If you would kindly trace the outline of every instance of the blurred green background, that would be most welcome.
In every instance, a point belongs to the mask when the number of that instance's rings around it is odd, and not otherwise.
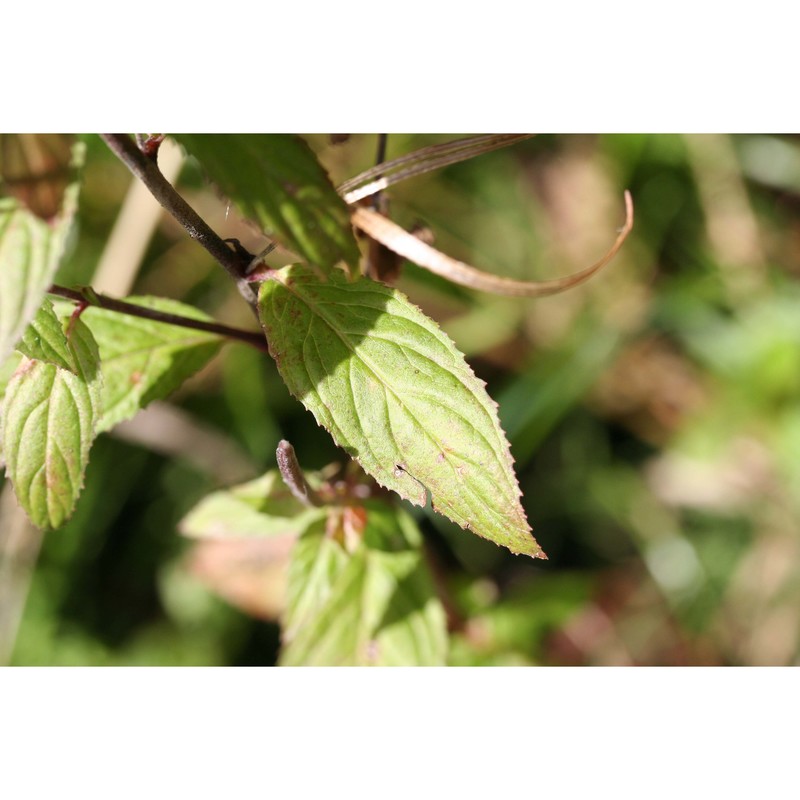
[[[623,189],[634,195],[635,230],[611,265],[584,286],[540,301],[486,296],[460,289],[407,263],[398,286],[450,334],[499,404],[500,418],[510,440],[529,520],[550,561],[523,560],[424,511],[416,512],[447,593],[453,664],[642,665],[797,664],[800,650],[800,138],[768,135],[546,135],[397,185],[388,190],[390,215],[404,227],[428,226],[438,248],[487,271],[518,278],[545,279],[566,275],[595,261],[610,246],[624,217]],[[188,542],[176,531],[180,518],[206,493],[273,468],[278,439],[291,440],[303,466],[314,470],[344,456],[285,389],[270,359],[242,345],[228,343],[217,358],[171,398],[96,440],[76,515],[66,527],[43,538],[21,521],[6,487],[0,500],[0,660],[18,665],[273,665],[277,652],[286,554]],[[88,151],[78,228],[58,283],[91,285],[110,294],[158,294],[197,305],[226,323],[253,328],[253,318],[221,269],[166,215],[149,218],[127,172],[96,137],[86,137]],[[182,163],[178,188],[215,230],[256,250],[262,240],[203,181],[196,163]],[[309,140],[337,184],[374,164],[377,136],[361,134],[335,145],[327,135],[309,135]],[[390,134],[387,158],[453,137]],[[288,263],[290,255],[277,250],[269,263]],[[106,251],[113,229],[116,251]]]

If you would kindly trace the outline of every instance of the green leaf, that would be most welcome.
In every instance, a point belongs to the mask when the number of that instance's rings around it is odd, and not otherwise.
[[[336,541],[326,536],[323,521],[311,526],[295,546],[289,577],[289,598],[284,623],[284,649],[280,658],[283,665],[441,665],[445,663],[447,644],[445,613],[434,592],[432,583],[421,554],[421,537],[412,519],[404,511],[373,501],[366,504],[367,518],[363,539],[353,554],[348,554]]]
[[[15,348],[30,359],[47,362],[72,372],[77,372],[77,368],[61,321],[57,315],[51,302],[46,298],[33,320],[26,329],[21,340]]]
[[[99,347],[104,381],[103,414],[98,425],[98,432],[106,431],[118,423],[132,417],[149,403],[167,396],[208,362],[219,351],[223,340],[214,334],[109,311],[91,306],[83,312],[82,318],[90,327]],[[154,297],[128,297],[126,302],[207,322],[210,318],[196,308],[170,299]]]
[[[181,521],[179,528],[184,535],[195,538],[270,537],[288,535],[300,535],[314,519],[319,518],[323,511],[302,505],[291,493],[284,483],[278,471],[273,470],[254,480],[222,491],[213,492],[198,503]]]
[[[351,225],[349,210],[332,185],[325,171],[306,142],[298,136],[282,134],[175,134],[174,138],[196,157],[209,177],[236,205],[242,215],[258,223],[265,232],[313,264],[329,269],[341,260],[354,267],[359,262],[359,252]]]
[[[352,283],[334,273],[323,283],[308,269],[296,265],[279,271],[261,286],[258,307],[271,352],[288,387],[353,458],[380,483],[417,505],[424,505],[429,490],[434,508],[461,526],[515,552],[544,557],[527,524],[508,444],[497,419],[496,406],[456,348],[434,323],[397,291],[364,277]]]
[[[47,362],[24,359],[7,386],[2,408],[2,447],[6,460],[7,475],[12,481],[17,499],[35,524],[44,529],[57,529],[70,517],[81,490],[90,448],[95,435],[95,424],[100,412],[101,386],[97,347],[89,330],[81,320],[75,320],[69,339],[69,346],[76,369],[76,374]]]
[[[61,213],[51,224],[43,220],[12,197],[0,199],[0,361],[4,360],[13,349],[39,308],[58,268],[70,230],[77,204],[78,186],[76,182],[69,186],[64,195]],[[77,144],[73,151],[76,166],[82,161],[84,147]]]

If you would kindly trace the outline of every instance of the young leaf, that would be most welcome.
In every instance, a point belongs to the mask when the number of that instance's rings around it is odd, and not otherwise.
[[[2,408],[2,445],[8,476],[11,480],[18,500],[34,523],[45,530],[59,528],[70,516],[82,488],[83,477],[100,410],[101,394],[97,347],[88,328],[78,319],[70,330],[69,345],[76,370],[76,374],[47,362],[24,359],[7,386]]]
[[[289,573],[288,605],[284,623],[284,647],[280,663],[288,665],[441,665],[445,662],[447,641],[444,610],[435,596],[432,583],[421,554],[421,537],[412,519],[404,511],[373,501],[366,504],[367,520],[363,539],[354,553],[348,555],[338,543],[326,536],[323,523],[314,524],[296,543]]]
[[[195,538],[271,537],[302,533],[314,519],[319,518],[323,511],[305,506],[295,499],[276,469],[254,480],[226,490],[211,493],[198,503],[179,524],[179,528],[184,535]]]
[[[43,361],[73,372],[77,372],[77,367],[65,333],[63,324],[56,314],[52,303],[46,298],[37,313],[26,329],[21,340],[16,346],[17,350],[32,360]]]
[[[323,283],[307,268],[296,265],[276,272],[262,286],[259,298],[259,314],[280,373],[290,389],[355,460],[379,482],[417,505],[424,505],[429,490],[434,508],[461,526],[516,552],[543,557],[525,517],[508,445],[497,418],[496,406],[456,348],[435,324],[396,290],[363,277],[352,284],[333,272]]]
[[[269,234],[313,264],[329,269],[341,260],[354,267],[360,258],[346,205],[332,185],[325,171],[306,142],[297,136],[282,134],[177,134],[173,137],[196,157],[212,181],[233,201],[244,216],[256,222]]]
[[[108,311],[97,307],[90,307],[85,310],[82,317],[90,327],[99,347],[104,381],[103,402],[103,413],[98,425],[98,432],[106,431],[122,421],[130,418],[152,401],[166,397],[208,362],[218,352],[223,340],[217,335]],[[154,297],[128,297],[125,301],[153,309],[201,320],[209,320],[208,316],[191,306],[170,299]]]

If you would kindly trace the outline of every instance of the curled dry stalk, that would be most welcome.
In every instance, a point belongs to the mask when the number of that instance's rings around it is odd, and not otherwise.
[[[494,294],[523,297],[539,297],[559,293],[583,283],[610,262],[617,253],[633,227],[634,213],[630,191],[625,191],[626,220],[610,250],[597,262],[581,271],[562,278],[545,281],[527,282],[491,275],[447,255],[427,244],[384,216],[368,208],[360,207],[354,210],[352,217],[354,225],[391,250],[436,274],[462,286]]]
[[[355,226],[384,247],[426,269],[459,285],[493,294],[523,297],[540,297],[560,293],[581,284],[609,263],[619,250],[633,227],[634,214],[632,197],[627,189],[624,195],[626,211],[625,222],[610,250],[594,264],[572,275],[547,281],[522,281],[491,275],[443,253],[401,227],[373,208],[357,206],[352,213],[352,221]],[[378,164],[342,184],[338,190],[347,203],[352,205],[400,181],[501,148],[509,146],[532,136],[532,134],[499,134],[473,137],[424,148],[391,161]]]

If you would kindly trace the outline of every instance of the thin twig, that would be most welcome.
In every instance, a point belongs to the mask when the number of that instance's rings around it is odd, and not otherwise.
[[[364,274],[373,279],[389,284],[395,283],[400,274],[402,263],[402,258],[376,240],[370,238],[364,266]],[[371,206],[374,211],[388,217],[388,201],[386,195],[377,190],[371,197]],[[385,161],[388,141],[388,134],[379,134],[376,158],[376,168]]]
[[[355,208],[352,215],[354,225],[393,251],[424,268],[457,284],[494,294],[527,297],[537,297],[555,294],[581,284],[611,261],[618,251],[633,227],[633,204],[630,192],[625,191],[626,221],[610,250],[597,262],[584,270],[559,279],[533,282],[521,281],[488,274],[449,256],[428,245],[387,218],[366,207]]]
[[[388,141],[388,134],[384,133],[378,135],[378,143],[376,159],[376,166],[380,165],[385,161]],[[378,211],[382,211],[381,202],[381,192],[377,191],[372,198],[372,208]]]
[[[160,311],[108,297],[94,292],[91,288],[71,289],[53,284],[48,290],[49,294],[67,299],[81,305],[98,307],[110,311],[191,329],[207,332],[248,344],[264,352],[268,352],[267,342],[263,333],[255,332]]]
[[[256,304],[256,296],[246,277],[246,272],[253,255],[246,259],[226,245],[223,241],[188,204],[165,178],[160,171],[155,160],[147,157],[130,137],[124,134],[100,134],[102,138],[108,146],[136,177],[140,179],[164,208],[182,225],[189,235],[206,249],[234,280],[240,293],[254,309]]]

